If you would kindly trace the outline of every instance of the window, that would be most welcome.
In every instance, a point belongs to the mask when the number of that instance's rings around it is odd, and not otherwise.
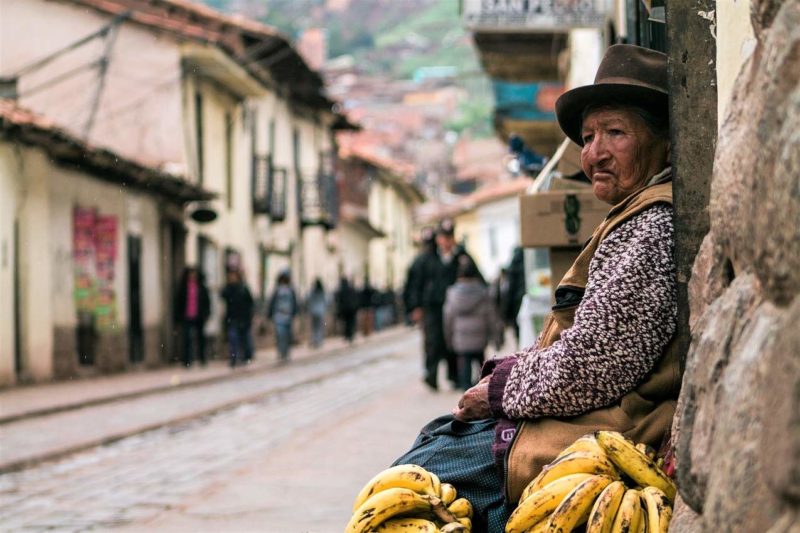
[[[225,171],[226,193],[227,206],[229,210],[233,208],[233,122],[233,118],[231,112],[225,112]]]
[[[202,184],[204,180],[204,159],[203,134],[204,130],[203,121],[203,97],[199,90],[195,92],[194,102],[195,122],[196,158],[197,158],[197,178],[198,184]]]

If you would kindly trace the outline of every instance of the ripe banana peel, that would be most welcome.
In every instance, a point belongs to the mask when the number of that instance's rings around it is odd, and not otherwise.
[[[637,450],[638,450],[645,455],[651,459],[655,461],[657,452],[655,449],[645,443],[637,443],[635,446]]]
[[[648,486],[641,490],[641,499],[643,504],[644,512],[647,518],[647,524],[646,533],[667,533],[672,515],[672,509],[669,500],[664,492],[657,488],[652,486]]]
[[[616,515],[621,503],[626,490],[624,483],[620,481],[614,481],[605,488],[596,499],[592,508],[587,522],[586,533],[610,533]]]
[[[452,514],[458,518],[473,518],[473,508],[470,502],[465,498],[456,498],[447,508]]]
[[[373,530],[377,533],[438,533],[441,531],[436,524],[429,520],[421,518],[396,518],[388,520]]]
[[[586,434],[575,441],[561,452],[556,459],[559,459],[568,454],[579,451],[593,452],[601,454],[605,453],[598,443],[593,434]]]
[[[391,467],[379,473],[366,484],[354,500],[353,511],[357,509],[370,497],[384,490],[391,488],[405,488],[423,494],[438,496],[438,492],[435,487],[435,481],[430,473],[422,467],[410,464]]]
[[[448,506],[455,501],[457,496],[457,492],[454,486],[448,483],[442,483],[441,486],[440,497],[443,503]]]
[[[443,525],[438,531],[442,533],[469,533],[470,529],[466,527],[462,524],[458,522],[453,522]]]
[[[345,529],[345,533],[368,533],[390,519],[396,517],[412,515],[420,515],[431,512],[434,504],[439,502],[438,498],[420,494],[411,489],[394,487],[375,493],[363,503],[359,507],[353,514]]]
[[[514,510],[506,524],[505,533],[523,533],[535,526],[555,510],[562,501],[573,489],[593,475],[580,473],[567,475],[557,479],[531,494],[525,499],[520,501],[518,507]]]
[[[615,518],[611,529],[611,533],[637,533],[642,519],[642,511],[639,491],[634,489],[628,489],[625,493]]]
[[[609,476],[614,479],[618,479],[619,475],[616,469],[604,452],[580,450],[563,455],[550,464],[544,467],[541,473],[529,483],[523,491],[519,501],[522,502],[532,494],[539,490],[549,483],[564,476],[579,473]]]
[[[549,518],[548,526],[551,533],[568,533],[587,521],[595,501],[601,493],[613,480],[609,476],[594,475],[583,481],[567,494]]]
[[[600,445],[614,464],[629,477],[644,487],[651,486],[659,488],[666,494],[670,501],[674,501],[677,489],[672,480],[656,465],[655,461],[637,449],[635,445],[620,433],[608,431],[599,431],[594,434]]]

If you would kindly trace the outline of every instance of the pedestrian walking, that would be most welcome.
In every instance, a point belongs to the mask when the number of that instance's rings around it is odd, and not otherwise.
[[[311,323],[311,346],[315,348],[319,347],[323,343],[324,335],[325,318],[327,311],[327,296],[323,286],[321,280],[317,278],[306,300],[306,308],[309,314]]]
[[[506,324],[504,314],[507,307],[508,293],[508,277],[506,268],[502,268],[498,276],[489,288],[489,294],[494,313],[494,328],[492,340],[497,351],[499,351],[503,346],[505,342],[505,336]]]
[[[352,343],[354,338],[356,327],[356,321],[359,304],[359,297],[357,292],[347,278],[341,277],[335,296],[336,312],[338,319],[343,322],[344,337],[348,342]]]
[[[374,319],[377,291],[372,286],[368,278],[365,278],[363,286],[359,296],[362,321],[362,334],[366,337],[372,333],[374,325]]]
[[[408,279],[409,286],[407,291],[412,320],[416,323],[422,323],[424,336],[425,368],[425,382],[432,390],[438,390],[437,374],[440,361],[445,360],[447,364],[447,375],[454,387],[458,387],[458,368],[455,354],[448,349],[444,338],[443,309],[447,288],[455,283],[458,264],[475,262],[462,246],[456,243],[454,235],[454,225],[450,219],[444,219],[437,228],[435,238],[436,246],[427,248],[415,260]],[[481,283],[486,283],[478,270],[477,276]]]
[[[210,296],[202,274],[194,267],[190,267],[184,269],[182,276],[177,289],[174,301],[174,315],[175,323],[180,325],[182,331],[183,345],[182,362],[184,366],[190,367],[196,357],[203,367],[206,363],[205,339],[204,328],[210,314]]]
[[[488,289],[481,281],[477,267],[471,262],[462,262],[458,266],[456,283],[447,289],[443,312],[445,341],[449,350],[457,354],[458,386],[465,391],[476,384],[477,380],[473,377],[478,375],[485,356],[485,351],[495,329],[495,315]]]
[[[269,304],[268,313],[268,317],[273,323],[275,332],[277,348],[280,362],[286,362],[289,358],[289,353],[293,338],[292,330],[294,317],[297,313],[297,300],[295,292],[291,285],[291,279],[288,270],[280,273],[277,279],[277,285],[273,293]]]
[[[519,348],[520,332],[520,327],[517,319],[522,302],[526,292],[524,258],[523,249],[520,247],[515,247],[511,260],[507,269],[507,277],[508,279],[506,293],[504,300],[503,317],[507,326],[513,327],[517,344]]]
[[[253,357],[253,340],[251,330],[254,306],[254,301],[240,271],[232,268],[227,273],[227,283],[221,292],[221,296],[226,305],[225,321],[227,337],[229,345],[229,365],[234,368],[238,363],[250,364]]]
[[[406,322],[409,326],[420,322],[422,311],[419,301],[419,286],[422,282],[421,277],[423,275],[424,265],[429,259],[428,256],[435,255],[436,247],[434,228],[424,226],[420,232],[420,252],[415,258],[409,267],[406,274],[406,279],[402,294],[402,300]]]

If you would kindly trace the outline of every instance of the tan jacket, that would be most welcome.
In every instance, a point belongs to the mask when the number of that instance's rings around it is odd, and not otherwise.
[[[657,447],[671,423],[680,386],[680,370],[678,358],[670,343],[656,367],[641,385],[621,398],[617,404],[569,418],[542,418],[520,422],[508,454],[508,473],[506,477],[506,491],[509,502],[516,502],[525,486],[568,445],[584,434],[603,429],[619,431],[638,442],[644,442]],[[660,203],[672,203],[671,183],[664,183],[644,188],[613,207],[606,219],[595,231],[590,241],[558,285],[585,288],[588,281],[589,264],[600,242],[619,225],[650,206]],[[577,305],[552,311],[545,324],[538,344],[540,348],[548,347],[560,338],[561,332],[571,327]]]

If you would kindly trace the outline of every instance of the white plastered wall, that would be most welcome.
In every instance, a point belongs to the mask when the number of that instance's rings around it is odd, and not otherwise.
[[[0,318],[0,377],[0,386],[12,385],[15,381],[15,350],[14,303],[14,224],[19,204],[19,193],[20,181],[17,176],[18,166],[18,151],[11,143],[1,142],[0,147]]]
[[[727,106],[730,100],[735,81],[743,63],[749,58],[755,48],[756,43],[750,18],[751,0],[728,0],[716,2],[715,25],[713,29],[716,33],[717,39],[717,83],[718,105],[718,123],[721,124],[725,117]]]
[[[65,54],[43,67],[20,77],[18,88],[21,104],[38,112],[82,137],[96,100],[96,117],[88,139],[91,144],[108,147],[121,154],[151,165],[186,173],[184,130],[182,126],[181,58],[178,45],[170,35],[128,22],[121,25],[110,50],[108,67],[101,91],[99,70],[90,64],[103,57],[106,46],[104,39],[96,39]],[[38,0],[2,0],[0,19],[0,77],[16,74],[20,69],[102,28],[112,19],[95,11],[65,2]],[[72,71],[78,72],[56,84],[56,77]]]

